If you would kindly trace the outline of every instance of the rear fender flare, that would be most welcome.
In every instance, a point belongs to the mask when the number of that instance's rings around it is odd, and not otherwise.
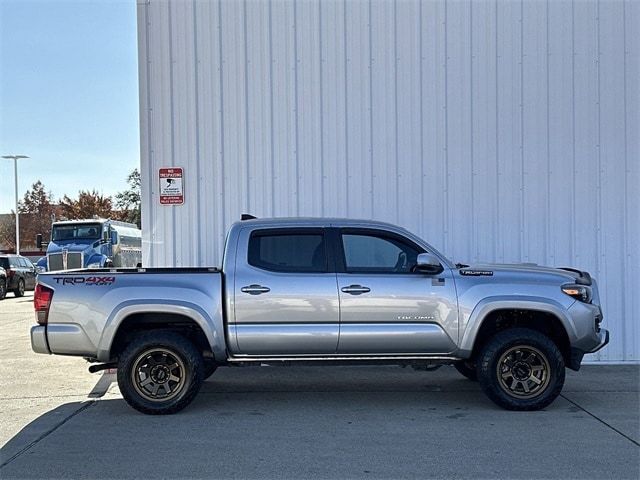
[[[108,318],[99,343],[97,359],[104,362],[111,360],[110,353],[112,345],[119,328],[125,319],[131,315],[145,313],[169,313],[184,316],[194,321],[203,331],[213,352],[215,358],[222,360],[226,358],[225,338],[220,317],[218,322],[198,306],[189,302],[160,300],[146,300],[140,303],[135,301],[125,302],[117,306]]]

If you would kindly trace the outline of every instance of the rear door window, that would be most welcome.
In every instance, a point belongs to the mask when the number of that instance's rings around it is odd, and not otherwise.
[[[278,272],[307,273],[324,273],[328,271],[328,264],[325,237],[322,231],[298,229],[294,231],[283,229],[279,231],[257,231],[252,233],[249,243],[248,264],[266,270]]]

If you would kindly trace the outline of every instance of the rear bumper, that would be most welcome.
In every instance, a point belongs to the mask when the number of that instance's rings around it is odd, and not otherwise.
[[[49,348],[46,335],[46,327],[37,325],[32,327],[30,333],[32,349],[34,352],[42,354],[51,354]]]

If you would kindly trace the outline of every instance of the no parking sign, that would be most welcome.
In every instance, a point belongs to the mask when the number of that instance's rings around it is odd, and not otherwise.
[[[184,202],[183,179],[183,167],[168,167],[159,169],[160,204],[165,205],[182,205]]]

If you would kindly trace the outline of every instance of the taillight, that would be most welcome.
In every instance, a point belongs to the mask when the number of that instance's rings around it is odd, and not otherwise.
[[[39,284],[35,287],[34,298],[34,307],[36,315],[36,320],[38,324],[43,325],[47,324],[49,310],[53,294],[54,293],[52,289],[43,285]]]

